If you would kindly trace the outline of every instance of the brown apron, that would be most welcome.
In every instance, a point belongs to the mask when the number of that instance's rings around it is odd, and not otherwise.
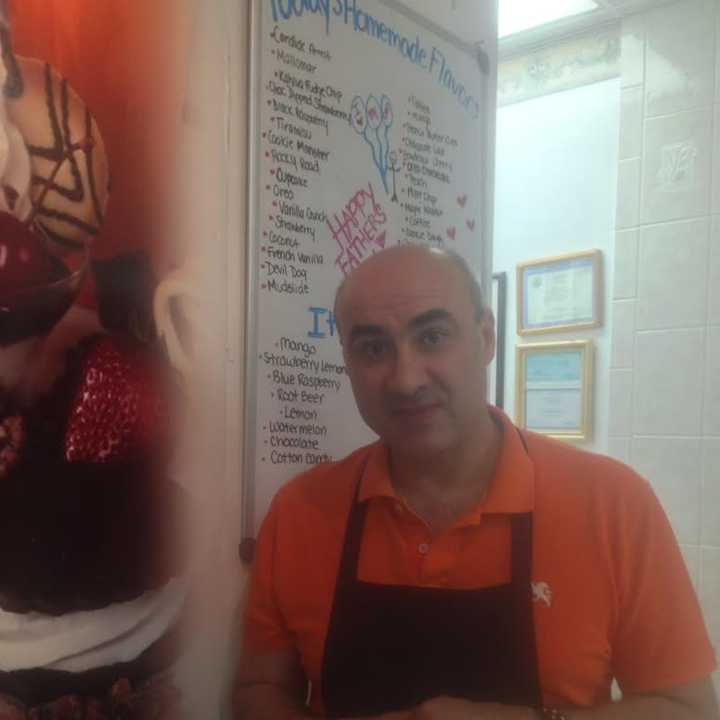
[[[437,696],[451,696],[477,702],[495,702],[537,707],[541,704],[531,593],[532,513],[512,516],[512,576],[509,584],[475,589],[461,590],[385,585],[357,580],[358,560],[367,505],[357,501],[359,481],[348,520],[325,649],[322,673],[323,700],[327,717],[358,717],[408,709]]]

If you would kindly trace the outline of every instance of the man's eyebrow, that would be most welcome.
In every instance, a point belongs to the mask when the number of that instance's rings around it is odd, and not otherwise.
[[[431,323],[439,321],[444,321],[455,322],[453,315],[447,310],[440,308],[436,308],[427,311],[417,316],[410,321],[409,326],[414,329],[418,328]]]
[[[419,328],[435,322],[442,321],[455,323],[454,316],[447,310],[440,308],[435,308],[422,313],[411,320],[408,324],[409,328],[415,330]],[[386,331],[381,325],[364,324],[366,325],[354,325],[351,331],[349,341],[362,337],[383,335]]]
[[[378,325],[354,325],[350,333],[350,342],[360,337],[369,336],[375,336],[383,334],[384,332],[383,328]]]

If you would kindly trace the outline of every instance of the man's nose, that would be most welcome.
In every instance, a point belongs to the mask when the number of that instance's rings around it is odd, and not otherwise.
[[[413,348],[405,346],[397,347],[387,380],[387,389],[391,392],[398,395],[409,396],[415,395],[417,391],[427,384],[427,374],[423,359]]]

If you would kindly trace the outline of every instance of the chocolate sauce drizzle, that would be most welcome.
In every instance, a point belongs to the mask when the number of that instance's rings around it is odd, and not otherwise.
[[[92,136],[92,117],[86,107],[85,116],[85,136],[77,142],[73,140],[70,125],[70,97],[67,79],[61,78],[60,84],[60,116],[56,106],[56,90],[54,86],[51,65],[45,63],[45,97],[47,110],[53,136],[53,145],[45,147],[28,144],[28,150],[31,156],[45,159],[55,163],[48,179],[34,174],[31,183],[43,186],[38,199],[34,205],[33,217],[56,219],[75,227],[89,235],[98,235],[103,219],[103,210],[97,194],[96,181],[92,159],[95,142]],[[49,192],[56,192],[70,201],[80,203],[85,200],[86,192],[76,155],[77,151],[83,154],[96,223],[89,224],[70,214],[42,206],[44,201]],[[39,220],[52,240],[62,245],[73,248],[82,248],[83,244],[52,230]],[[69,163],[73,184],[68,188],[55,181],[65,162]]]

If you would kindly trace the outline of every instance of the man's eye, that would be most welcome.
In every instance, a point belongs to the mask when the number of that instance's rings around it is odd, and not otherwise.
[[[378,339],[376,340],[368,340],[361,343],[357,346],[358,354],[364,358],[372,360],[381,358],[387,350],[387,343],[382,340]]]
[[[419,342],[421,346],[428,347],[435,347],[443,343],[448,337],[448,332],[437,328],[431,328],[423,331],[419,336]]]

